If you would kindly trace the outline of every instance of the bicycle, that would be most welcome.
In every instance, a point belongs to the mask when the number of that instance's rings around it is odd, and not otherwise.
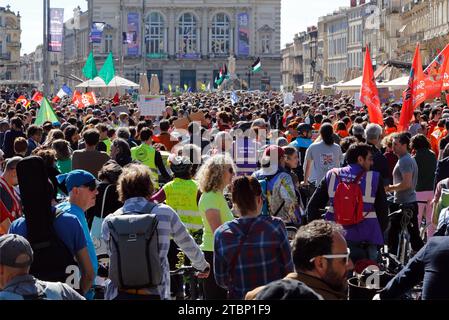
[[[200,283],[197,277],[200,271],[196,269],[192,266],[181,266],[180,268],[170,271],[170,276],[174,276],[178,275],[183,276],[184,280],[183,291],[184,295],[181,297],[177,296],[175,300],[204,300],[204,296],[201,289]],[[186,288],[185,284],[188,284],[189,288],[189,292],[190,293],[186,294]]]
[[[400,223],[401,231],[399,232],[398,239],[399,239],[397,251],[395,255],[398,259],[402,265],[405,265],[411,257],[411,248],[410,235],[408,229],[409,225],[411,225],[411,220],[413,216],[413,210],[411,206],[405,205],[401,205],[400,209],[389,214],[388,217],[390,219],[396,216],[400,215],[401,217]]]

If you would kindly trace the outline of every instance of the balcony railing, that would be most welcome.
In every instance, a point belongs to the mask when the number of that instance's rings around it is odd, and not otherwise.
[[[0,60],[11,60],[11,53],[9,52],[5,53],[1,53],[0,56]]]

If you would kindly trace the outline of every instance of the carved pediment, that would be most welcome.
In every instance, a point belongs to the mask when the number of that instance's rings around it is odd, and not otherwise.
[[[276,30],[275,29],[271,27],[266,24],[264,25],[260,28],[257,31],[261,33],[272,33]]]

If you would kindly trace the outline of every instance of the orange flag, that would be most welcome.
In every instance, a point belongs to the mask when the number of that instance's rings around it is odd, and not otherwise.
[[[439,98],[441,95],[444,73],[447,62],[449,58],[449,43],[426,68],[424,71],[425,80],[426,88],[426,99]]]
[[[419,42],[416,47],[409,78],[408,85],[407,89],[403,93],[403,102],[398,128],[399,131],[407,131],[415,109],[423,102],[426,100],[426,96],[425,79],[422,67],[421,57],[420,53]]]
[[[382,126],[384,125],[383,120],[380,101],[376,84],[369,49],[366,45],[366,50],[364,64],[362,83],[360,91],[360,101],[366,105],[368,109],[369,117],[371,123],[376,123]]]

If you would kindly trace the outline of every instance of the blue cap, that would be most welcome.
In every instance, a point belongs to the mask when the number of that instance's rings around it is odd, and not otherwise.
[[[93,182],[97,183],[97,181],[95,177],[89,172],[84,170],[72,170],[72,171],[66,174],[61,174],[57,176],[57,179],[59,183],[65,183],[68,192],[69,192],[75,187],[79,187]]]

